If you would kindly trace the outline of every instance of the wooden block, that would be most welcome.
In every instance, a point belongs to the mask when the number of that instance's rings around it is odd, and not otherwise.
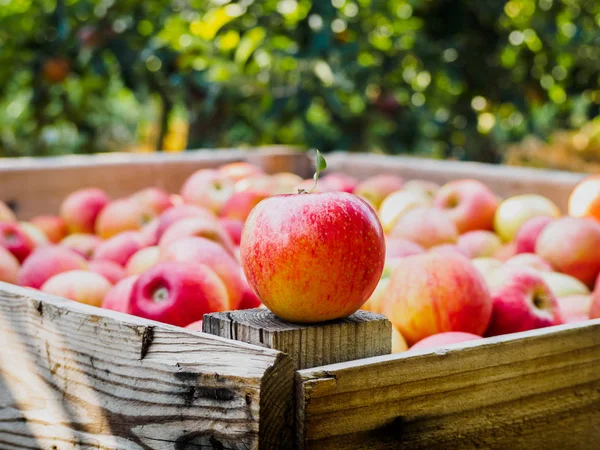
[[[159,450],[208,448],[229,449],[292,449],[293,368],[290,359],[283,353],[89,306],[0,282],[0,449],[153,449]]]
[[[278,350],[289,355],[294,363],[296,368],[300,369],[382,355],[391,354],[391,323],[382,315],[359,310],[350,317],[318,324],[296,324],[284,321],[265,308],[208,314],[203,317],[203,332],[227,338]]]
[[[296,373],[297,448],[338,450],[359,448],[388,449],[398,448],[431,449],[583,449],[599,448],[600,435],[600,319],[467,342],[429,350],[403,352],[398,354],[302,370]]]

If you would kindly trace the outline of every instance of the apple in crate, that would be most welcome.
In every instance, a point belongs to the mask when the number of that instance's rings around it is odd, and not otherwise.
[[[540,256],[536,254],[532,253],[520,253],[506,260],[504,264],[507,266],[527,266],[535,269],[539,271],[548,272],[552,272],[553,270],[552,266]]]
[[[264,175],[263,170],[258,166],[249,162],[241,161],[229,163],[223,165],[218,169],[219,173],[236,182],[246,178],[260,176]]]
[[[482,230],[475,230],[464,233],[460,236],[457,244],[471,259],[483,257],[493,257],[502,247],[502,242],[496,234],[490,231]]]
[[[109,204],[110,199],[106,192],[98,188],[86,188],[73,192],[63,200],[60,206],[60,215],[66,224],[70,233],[94,233],[96,221],[101,211]]]
[[[591,293],[587,295],[571,295],[557,298],[558,303],[561,315],[565,323],[575,323],[585,321],[589,319],[593,299]]]
[[[113,285],[103,276],[97,273],[85,270],[72,270],[55,275],[46,281],[42,286],[40,290],[46,293],[59,296],[92,306],[101,306],[104,298]]]
[[[130,198],[131,200],[140,204],[144,210],[148,210],[153,212],[156,217],[166,210],[173,206],[173,203],[170,195],[162,189],[154,187],[150,187],[141,190],[133,194]]]
[[[462,179],[448,182],[439,189],[434,198],[434,205],[438,208],[442,209],[455,224],[460,233],[476,230],[491,230],[493,227],[494,216],[498,205],[498,201],[496,196],[489,188],[479,181],[470,179]]]
[[[12,222],[0,222],[0,247],[3,247],[12,253],[17,259],[21,263],[28,257],[35,248],[35,244],[28,234],[24,232],[22,228],[18,223]]]
[[[545,227],[555,219],[553,217],[542,216],[538,217],[535,217],[528,220],[520,227],[516,234],[515,238],[516,252],[519,253],[535,253],[535,245],[539,236]]]
[[[556,298],[575,295],[586,295],[590,294],[590,289],[583,283],[577,279],[568,275],[558,272],[551,272],[545,271],[540,273],[540,274]]]
[[[374,291],[383,271],[385,256],[385,242],[382,228],[375,212],[364,200],[355,195],[342,191],[317,193],[302,191],[297,194],[288,194],[272,196],[259,203],[250,214],[243,229],[240,249],[241,263],[247,280],[264,305],[283,320],[300,323],[313,323],[331,320],[351,315],[363,305]],[[316,183],[320,171],[326,167],[324,159],[317,152],[317,171],[314,178]]]
[[[577,217],[589,217],[600,221],[600,175],[591,175],[582,180],[573,190],[570,195],[568,203],[568,212],[570,216]]]
[[[158,264],[139,276],[132,289],[130,303],[130,310],[131,314],[149,319],[183,327],[202,318],[207,313],[223,311],[228,308],[228,299],[226,287],[218,276],[207,265],[185,263],[173,261],[166,261]]]
[[[125,268],[128,275],[140,274],[157,264],[160,256],[160,247],[156,246],[148,246],[150,247],[143,248],[134,253],[128,261]]]
[[[0,247],[0,281],[9,283],[13,284],[17,284],[18,276],[20,268],[19,262],[13,254],[3,247]]]
[[[492,288],[493,310],[489,326],[486,332],[486,336],[492,336],[524,331],[536,329],[563,323],[558,304],[556,299],[538,271],[529,267],[515,267],[505,266],[494,274],[497,278]]]
[[[427,337],[419,341],[409,348],[412,350],[420,350],[429,349],[446,346],[447,345],[463,342],[483,339],[481,336],[470,333],[460,332],[442,332]]]
[[[538,238],[536,245],[536,253],[545,259],[558,271],[574,277],[578,279],[591,288],[600,272],[600,224],[594,220],[585,218],[562,217],[546,226]]]
[[[381,174],[369,177],[358,183],[353,192],[355,194],[369,201],[375,208],[379,208],[384,199],[389,195],[403,188],[404,181],[401,177],[394,175]]]
[[[216,215],[211,211],[205,208],[194,205],[185,204],[173,207],[167,210],[160,215],[158,219],[158,224],[156,232],[156,238],[159,240],[167,229],[174,223],[182,219],[194,217],[201,217],[209,219],[215,219]]]
[[[0,222],[14,222],[17,220],[15,215],[13,211],[2,201],[0,201]]]
[[[68,229],[66,223],[61,217],[52,215],[41,215],[33,218],[29,221],[32,224],[42,231],[50,243],[58,243],[68,235]]]
[[[468,258],[457,254],[426,253],[400,259],[391,276],[387,291],[387,297],[383,312],[403,335],[410,346],[424,338],[441,332],[458,331],[482,335],[488,326],[492,310],[492,301],[485,280]]]
[[[24,262],[19,273],[18,284],[22,286],[38,289],[50,278],[60,273],[75,270],[82,270],[87,268],[88,264],[85,258],[79,254],[67,248],[55,245],[36,249]]]
[[[110,284],[115,284],[121,280],[121,279],[125,278],[127,274],[124,268],[120,265],[112,261],[106,260],[100,260],[96,261],[90,261],[88,264],[88,270],[102,275],[112,283]]]
[[[98,216],[95,228],[96,233],[103,239],[107,239],[125,231],[134,231],[139,230],[156,216],[153,211],[142,203],[128,198],[116,200],[105,206]]]
[[[185,182],[181,190],[181,195],[185,203],[192,204],[206,208],[217,214],[229,197],[234,193],[235,185],[232,179],[217,170],[211,169],[200,169],[192,174]]]
[[[400,217],[389,233],[390,237],[407,239],[418,244],[427,249],[439,245],[448,243],[453,244],[457,242],[459,235],[456,226],[449,217],[440,210],[435,208],[419,207],[410,210]]]
[[[139,275],[131,275],[121,280],[112,287],[105,295],[101,305],[104,308],[125,313],[130,313],[130,309],[131,293],[133,289],[133,286],[139,277]]]
[[[132,256],[138,251],[143,248],[142,242],[143,240],[141,234],[135,231],[127,231],[118,234],[100,243],[95,249],[93,257],[94,260],[105,260],[112,261],[124,267]]]
[[[102,239],[93,234],[81,233],[76,233],[68,236],[60,241],[59,245],[74,251],[81,255],[87,259],[91,259],[97,246],[102,242]]]
[[[511,197],[502,202],[497,209],[494,219],[494,228],[497,234],[505,241],[513,241],[520,228],[531,218],[543,216],[547,217],[556,218],[561,217],[561,211],[552,201],[543,196],[535,194],[524,194]]]
[[[399,258],[423,253],[426,251],[423,247],[416,243],[406,239],[399,238],[387,237],[385,243],[386,241],[386,258]]]
[[[429,206],[431,202],[431,199],[419,191],[413,192],[402,189],[388,195],[382,202],[378,212],[384,231],[387,233],[392,230],[397,221],[405,214],[409,211],[418,207]]]
[[[210,219],[202,217],[192,217],[179,220],[166,229],[159,241],[159,247],[165,248],[174,242],[181,239],[195,236],[205,238],[215,242],[222,246],[227,252],[233,255],[235,247],[231,238],[218,221],[217,219]]]
[[[222,207],[220,213],[220,217],[230,219],[236,219],[244,222],[253,208],[261,201],[269,196],[269,193],[261,191],[249,190],[248,191],[236,192],[232,194]]]
[[[592,300],[590,308],[589,316],[591,319],[600,318],[600,276],[599,276],[596,283],[594,291],[592,295]]]

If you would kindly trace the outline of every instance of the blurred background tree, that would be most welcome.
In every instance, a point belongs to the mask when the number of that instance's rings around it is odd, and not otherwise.
[[[354,151],[418,154],[431,157],[541,165],[539,151],[532,157],[531,142],[555,141],[555,145],[586,155],[584,159],[600,159],[600,127],[585,124],[598,113],[600,102],[600,3],[595,0],[511,0],[507,2],[463,0],[174,0],[162,2],[131,0],[0,0],[0,156],[123,151],[181,150],[188,148],[283,144]],[[555,139],[558,129],[575,129]]]

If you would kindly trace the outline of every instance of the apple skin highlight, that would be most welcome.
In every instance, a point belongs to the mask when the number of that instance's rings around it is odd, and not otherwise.
[[[375,289],[383,270],[385,255],[385,242],[382,228],[375,212],[365,201],[354,195],[341,192],[292,194],[271,197],[258,204],[249,216],[243,229],[240,250],[242,265],[248,282],[266,307],[282,319],[300,323],[321,322],[351,315],[363,305]]]

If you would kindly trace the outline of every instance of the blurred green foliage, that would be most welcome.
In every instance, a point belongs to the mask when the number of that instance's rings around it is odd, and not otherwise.
[[[154,146],[165,147],[170,123],[187,122],[183,148],[278,144],[304,145],[326,151],[336,149],[419,154],[436,157],[500,162],[505,145],[531,134],[544,138],[556,129],[578,127],[597,114],[600,101],[600,2],[593,0],[321,0],[173,0],[169,1],[113,0],[0,0],[0,155],[36,155],[114,151],[151,139]]]

